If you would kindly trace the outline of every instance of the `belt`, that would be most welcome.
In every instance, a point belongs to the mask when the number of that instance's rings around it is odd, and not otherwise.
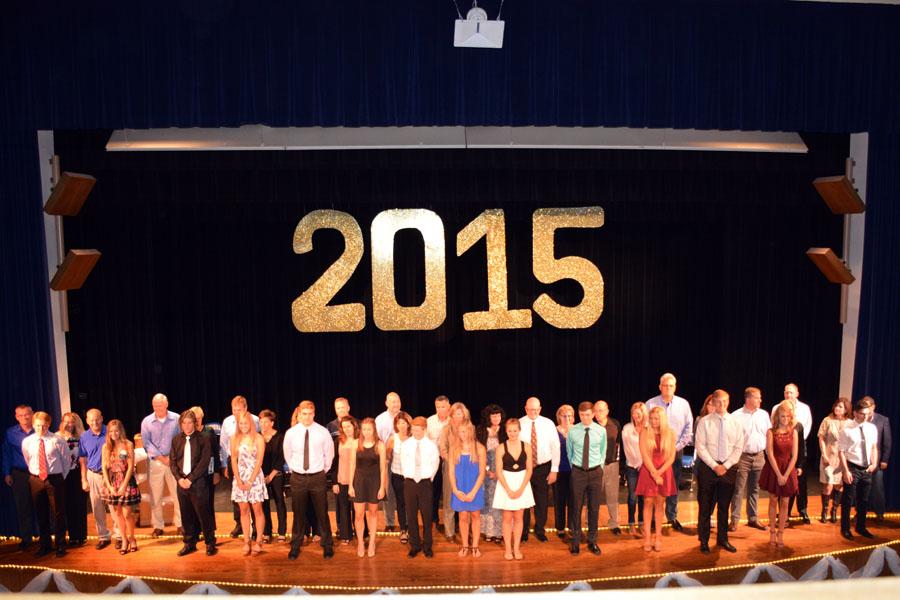
[[[419,483],[423,481],[432,481],[428,478],[424,478],[424,477],[417,481],[413,478],[409,477],[404,477],[405,480],[407,480],[411,481],[415,483]]]
[[[549,460],[542,463],[535,465],[535,468],[550,464],[552,462],[550,461]]]
[[[860,470],[864,470],[868,469],[868,467],[856,464],[857,463],[849,462],[848,460],[848,465],[855,468]]]
[[[573,465],[572,464],[572,468],[584,472],[590,472],[595,470],[601,468],[602,465],[597,465],[597,466],[585,469],[581,467]]]
[[[89,467],[88,471],[95,474],[101,474],[102,476],[102,469],[90,469]]]
[[[755,456],[764,452],[763,450],[760,450],[756,452],[742,452],[742,455],[746,455]]]
[[[320,471],[313,473],[300,473],[292,471],[292,475],[302,477],[310,477],[320,475],[324,475],[325,471]]]

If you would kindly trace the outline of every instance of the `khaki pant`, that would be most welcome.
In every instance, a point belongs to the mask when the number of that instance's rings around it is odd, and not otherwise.
[[[104,483],[102,473],[97,473],[87,470],[87,479],[89,487],[90,508],[95,520],[99,540],[110,540],[110,531],[107,525],[107,519],[106,504],[102,498]],[[120,532],[115,528],[115,537],[120,538]],[[114,527],[116,522],[112,519]]]
[[[180,528],[182,524],[179,505],[177,499],[177,484],[174,476],[168,466],[157,460],[149,460],[148,476],[150,493],[151,521],[153,529],[163,529],[165,524],[162,504],[164,487],[168,489],[168,493],[174,505],[174,525]]]
[[[605,465],[602,470],[603,472],[603,502],[606,506],[609,515],[609,519],[607,524],[610,529],[618,527],[619,486],[619,461]]]

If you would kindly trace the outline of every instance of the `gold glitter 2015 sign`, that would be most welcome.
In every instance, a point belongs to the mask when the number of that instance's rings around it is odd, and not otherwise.
[[[374,323],[380,330],[434,330],[446,319],[446,247],[443,222],[437,214],[427,209],[393,209],[378,213],[371,225],[372,255],[372,310]],[[576,256],[556,258],[554,250],[555,230],[565,228],[600,228],[604,222],[604,211],[599,207],[537,209],[533,215],[533,274],[540,283],[549,284],[565,279],[573,279],[584,289],[583,300],[576,306],[562,306],[544,292],[533,303],[533,310],[550,325],[563,329],[587,328],[595,323],[603,311],[603,278],[597,266],[585,258]],[[350,278],[361,260],[364,252],[362,229],[351,214],[333,210],[316,210],[306,215],[296,226],[293,243],[294,253],[301,254],[312,251],[312,234],[319,229],[334,229],[342,234],[345,244],[344,252],[315,282],[292,303],[292,316],[295,327],[302,332],[354,332],[365,328],[366,310],[362,303],[328,305]],[[465,330],[523,329],[532,327],[532,309],[509,309],[508,303],[505,215],[501,208],[483,211],[456,235],[456,255],[460,256],[485,237],[488,285],[488,310],[465,313],[462,318]],[[424,241],[425,267],[425,299],[420,306],[402,306],[397,303],[394,285],[394,236],[401,229],[417,229]]]

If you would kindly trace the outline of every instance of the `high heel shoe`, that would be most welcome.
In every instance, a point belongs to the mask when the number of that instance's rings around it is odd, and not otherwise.
[[[136,540],[133,536],[129,541],[129,552],[133,553],[138,551],[138,545]]]
[[[773,546],[777,546],[776,537],[776,531],[774,528],[770,528],[770,537],[769,544]]]
[[[250,555],[251,551],[251,548],[249,543],[245,543],[242,548],[242,556],[246,556]]]
[[[375,555],[375,548],[374,537],[373,537],[371,542],[368,547],[367,556],[370,557],[374,557]]]
[[[130,540],[126,540],[123,544],[121,549],[119,550],[120,555],[125,555],[129,553],[130,549]]]
[[[649,536],[644,537],[644,541],[643,548],[645,552],[651,552],[652,550],[652,536],[648,535]]]
[[[359,544],[357,550],[357,556],[361,558],[365,556],[366,552],[366,549],[364,544]]]
[[[778,548],[780,548],[784,547],[783,538],[783,533],[782,531],[778,531],[776,535],[776,544]]]
[[[658,535],[654,535],[653,551],[657,552],[661,552],[661,540],[660,540]]]

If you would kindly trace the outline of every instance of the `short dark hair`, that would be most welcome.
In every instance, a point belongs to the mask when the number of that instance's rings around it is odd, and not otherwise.
[[[579,402],[578,408],[579,412],[588,411],[593,411],[594,403],[593,403],[589,401],[584,401],[580,403]]]
[[[259,412],[259,418],[266,418],[274,423],[276,420],[276,413],[269,409],[265,409]]]
[[[854,408],[855,411],[859,411],[863,409],[870,409],[874,406],[874,402],[872,398],[868,396],[864,396],[855,403]]]
[[[189,409],[182,412],[179,418],[179,424],[185,420],[185,419],[189,420],[194,423],[195,427],[197,422],[197,418],[195,414],[192,410]]]

